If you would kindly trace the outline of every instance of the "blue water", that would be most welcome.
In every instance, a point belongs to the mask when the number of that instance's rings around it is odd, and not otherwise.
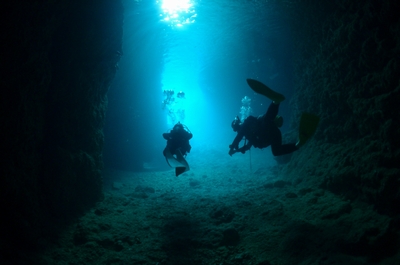
[[[181,27],[162,21],[162,13],[161,4],[154,1],[125,1],[125,12],[123,46],[123,55],[119,64],[119,70],[109,93],[109,107],[105,132],[106,137],[105,158],[106,165],[123,169],[140,170],[142,163],[164,163],[162,153],[165,143],[161,135],[169,130],[179,121],[189,127],[194,136],[191,142],[193,149],[209,146],[217,147],[227,153],[229,145],[235,136],[229,125],[236,115],[240,115],[242,104],[241,100],[246,96],[251,99],[251,114],[255,116],[264,114],[271,101],[253,93],[246,84],[246,78],[253,78],[263,82],[286,96],[288,100],[281,105],[280,114],[289,120],[292,85],[292,44],[289,26],[288,14],[283,13],[282,8],[275,4],[258,1],[227,1],[193,1],[192,13],[194,22]],[[175,90],[175,100],[173,105],[163,110],[164,90]],[[185,98],[177,98],[176,94],[180,91],[184,92]],[[289,128],[288,122],[283,126],[283,132]]]

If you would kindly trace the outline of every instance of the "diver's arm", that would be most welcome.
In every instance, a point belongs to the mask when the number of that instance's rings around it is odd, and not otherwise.
[[[243,134],[243,133],[238,132],[238,133],[233,142],[230,146],[229,144],[229,149],[230,149],[228,154],[231,156],[235,153],[238,152],[239,147],[238,146],[239,143],[242,139],[244,135]]]
[[[252,144],[249,140],[247,143],[247,144],[237,150],[239,151],[243,154],[251,148]]]
[[[238,133],[231,145],[228,147],[231,149],[238,150],[239,148],[238,146],[244,135],[242,134],[244,133],[239,132]]]

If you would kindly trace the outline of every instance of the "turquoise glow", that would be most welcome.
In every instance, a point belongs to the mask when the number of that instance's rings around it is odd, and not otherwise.
[[[172,27],[181,27],[186,24],[190,24],[195,22],[195,18],[197,15],[195,10],[194,5],[190,0],[161,0],[161,6],[162,12],[160,15],[162,21],[169,24]]]

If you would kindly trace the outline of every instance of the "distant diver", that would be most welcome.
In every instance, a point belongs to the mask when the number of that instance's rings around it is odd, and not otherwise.
[[[185,98],[185,93],[183,91],[179,91],[177,94],[177,97],[180,98]]]
[[[190,153],[191,147],[189,141],[193,136],[187,127],[182,124],[178,122],[169,133],[164,133],[163,136],[166,141],[167,139],[167,144],[163,152],[163,156],[164,155],[169,166],[174,167],[176,176],[177,176],[191,169],[185,159],[188,153]]]
[[[174,103],[175,98],[173,97],[174,93],[174,91],[172,90],[164,90],[163,93],[165,98],[164,99],[162,102],[162,108],[163,110],[168,106],[172,105],[173,101]]]
[[[272,101],[266,113],[258,117],[248,116],[242,123],[238,115],[233,121],[231,125],[232,128],[237,135],[230,146],[229,144],[229,155],[232,156],[235,152],[240,152],[243,154],[253,146],[262,149],[271,146],[272,154],[275,156],[289,154],[297,150],[306,143],[306,141],[314,134],[319,122],[319,117],[313,114],[307,113],[303,113],[301,117],[299,131],[299,138],[297,143],[282,144],[282,135],[279,128],[283,125],[283,118],[278,115],[279,105],[285,98],[283,95],[274,91],[259,81],[251,79],[247,79],[248,85],[257,93],[263,95],[272,100]],[[245,137],[245,144],[239,149],[239,143]]]
[[[183,107],[183,103],[185,99],[186,99],[185,94],[183,91],[179,91],[175,97],[175,93],[174,90],[170,89],[168,90],[163,90],[164,98],[162,102],[162,109],[167,111],[167,115],[168,115],[172,123],[175,123],[177,119],[178,120],[184,120],[185,118],[185,111]]]

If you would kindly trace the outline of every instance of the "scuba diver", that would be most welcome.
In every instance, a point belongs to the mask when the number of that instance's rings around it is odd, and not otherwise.
[[[178,122],[169,133],[163,133],[164,140],[167,140],[167,144],[163,152],[167,162],[171,167],[175,167],[175,172],[177,176],[189,170],[190,168],[185,158],[187,155],[187,153],[190,153],[191,147],[189,141],[193,136],[187,127],[182,124]]]
[[[257,93],[265,96],[272,100],[272,102],[264,115],[258,116],[260,117],[248,116],[242,123],[238,116],[234,120],[231,125],[234,132],[238,133],[231,145],[229,145],[229,155],[232,156],[235,152],[240,152],[243,154],[253,146],[260,149],[271,146],[272,154],[275,156],[289,154],[299,149],[312,135],[315,131],[319,122],[319,117],[309,113],[303,113],[300,120],[299,139],[297,143],[282,144],[282,135],[279,128],[283,125],[283,118],[278,115],[279,105],[286,98],[281,94],[277,93],[259,81],[251,79],[247,79],[248,85]],[[239,149],[239,144],[243,137],[245,138],[245,144]]]

